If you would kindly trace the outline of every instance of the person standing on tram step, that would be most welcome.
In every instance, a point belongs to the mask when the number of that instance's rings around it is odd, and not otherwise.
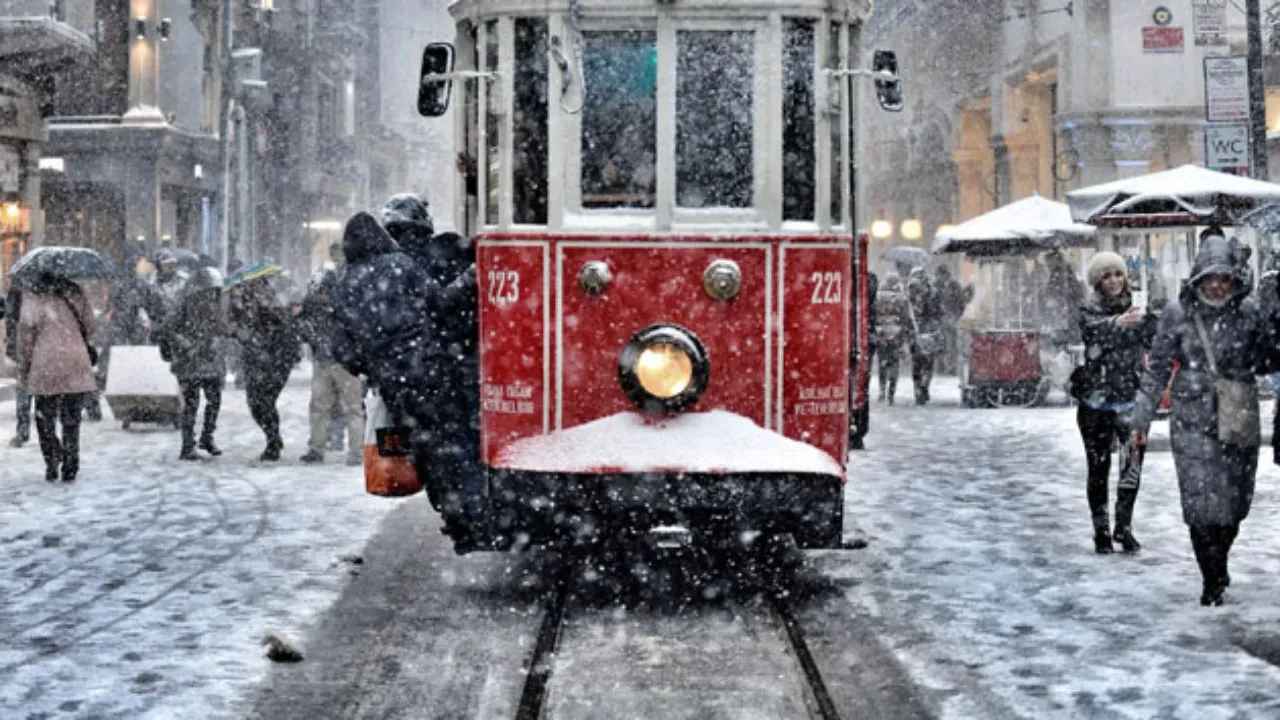
[[[444,384],[436,403],[437,410],[431,422],[420,423],[413,442],[424,451],[415,453],[415,463],[434,506],[450,506],[445,516],[465,513],[474,527],[484,524],[484,478],[479,462],[479,362],[478,297],[475,279],[475,250],[470,240],[454,232],[435,234],[426,202],[415,194],[397,194],[382,207],[381,218],[386,231],[432,282],[427,298]]]
[[[201,393],[205,400],[203,427],[198,447],[214,457],[222,454],[214,440],[226,374],[225,363],[219,348],[219,341],[230,334],[230,328],[220,306],[223,284],[222,274],[216,268],[201,268],[190,281],[187,291],[166,318],[157,338],[162,355],[170,364],[171,370],[179,382],[183,397],[182,436],[179,460],[198,461],[195,427]]]
[[[40,278],[33,288],[24,292],[19,324],[17,358],[19,383],[35,398],[36,427],[46,466],[46,481],[75,482],[78,473],[80,424],[86,396],[96,390],[87,338],[93,330],[94,319],[87,296],[76,283],[68,279],[46,275]],[[62,428],[61,439],[57,432],[59,420]]]
[[[1171,439],[1183,515],[1203,578],[1202,606],[1220,606],[1230,579],[1227,557],[1243,520],[1248,516],[1254,492],[1261,437],[1256,376],[1280,370],[1280,299],[1272,292],[1249,297],[1245,251],[1218,235],[1203,239],[1188,281],[1177,302],[1166,305],[1137,397],[1131,442],[1141,447],[1171,376]]]
[[[283,447],[277,403],[292,370],[301,358],[300,342],[285,309],[265,278],[251,279],[231,288],[230,321],[233,333],[241,347],[241,364],[248,404],[252,417],[265,434],[266,446],[259,459],[266,462],[278,461]]]
[[[1127,443],[1144,354],[1155,335],[1157,319],[1141,308],[1135,307],[1123,257],[1111,252],[1100,252],[1091,259],[1087,268],[1087,280],[1094,294],[1080,310],[1080,329],[1085,348],[1085,364],[1072,375],[1072,393],[1079,402],[1077,422],[1087,457],[1087,497],[1092,518],[1095,552],[1102,554],[1114,552],[1113,540],[1127,553],[1137,552],[1141,546],[1132,533],[1132,519],[1141,476],[1142,455]],[[1120,446],[1120,470],[1117,484],[1114,531],[1108,515],[1109,487],[1112,448],[1118,439]]]
[[[914,391],[916,404],[922,406],[930,402],[930,386],[934,372],[934,363],[941,344],[940,322],[941,314],[938,295],[923,266],[912,268],[906,282],[906,294],[911,322],[910,345]]]
[[[7,296],[5,322],[5,355],[16,363],[18,359],[18,339],[19,325],[22,303],[22,292],[16,287],[11,287]],[[19,381],[15,388],[16,428],[14,437],[9,442],[10,447],[18,448],[23,446],[30,438],[33,399]]]

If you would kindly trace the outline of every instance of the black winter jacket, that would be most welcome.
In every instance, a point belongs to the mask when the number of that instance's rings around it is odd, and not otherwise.
[[[6,302],[5,329],[5,355],[16,362],[17,358],[17,336],[22,303],[22,293],[16,287],[11,289],[7,296]]]
[[[1148,314],[1141,325],[1129,329],[1116,324],[1117,319],[1132,307],[1132,295],[1126,293],[1118,298],[1095,297],[1080,309],[1080,328],[1085,347],[1084,388],[1085,397],[1108,403],[1127,403],[1133,401],[1138,391],[1145,352],[1149,348],[1157,330],[1158,318]]]

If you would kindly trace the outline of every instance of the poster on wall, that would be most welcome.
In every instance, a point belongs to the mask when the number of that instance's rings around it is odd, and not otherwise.
[[[1226,12],[1228,0],[1192,0],[1193,29],[1194,41],[1195,46],[1218,46],[1227,44]]]
[[[1206,120],[1210,122],[1231,122],[1247,120],[1250,116],[1250,103],[1247,59],[1244,55],[1231,57],[1209,57],[1204,59]]]
[[[20,161],[21,155],[17,147],[9,144],[0,143],[0,193],[17,193],[21,191]]]

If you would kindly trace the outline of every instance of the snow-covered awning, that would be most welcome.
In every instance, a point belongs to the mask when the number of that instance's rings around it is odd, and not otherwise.
[[[972,255],[994,256],[1015,254],[1037,249],[1088,246],[1093,243],[1094,227],[1073,221],[1067,205],[1035,195],[1015,202],[972,219],[950,229],[941,231],[935,236],[934,253],[964,253]]]
[[[1185,165],[1175,169],[1079,189],[1067,194],[1073,220],[1092,223],[1099,226],[1220,224],[1233,226],[1245,214],[1268,203],[1280,201],[1280,185],[1219,172],[1194,165]]]

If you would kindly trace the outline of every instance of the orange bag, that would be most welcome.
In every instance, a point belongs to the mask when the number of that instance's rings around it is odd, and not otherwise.
[[[415,470],[410,453],[409,432],[407,428],[394,426],[388,410],[380,394],[371,390],[366,397],[366,425],[364,451],[364,468],[367,493],[385,497],[402,497],[412,495],[422,491],[422,485]]]

